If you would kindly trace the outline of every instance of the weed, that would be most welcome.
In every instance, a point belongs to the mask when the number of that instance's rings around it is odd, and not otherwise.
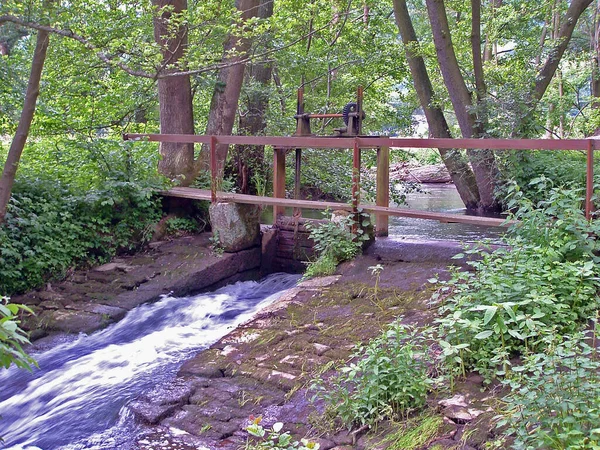
[[[252,422],[246,429],[249,434],[259,440],[254,442],[247,441],[245,450],[319,450],[320,446],[318,443],[303,438],[299,441],[293,441],[292,436],[287,432],[281,433],[284,424],[280,422],[275,423],[272,428],[265,428],[260,425],[261,417],[255,419],[251,418]]]
[[[358,346],[352,356],[355,361],[340,369],[340,373],[327,383],[316,380],[311,388],[316,391],[314,399],[321,398],[325,400],[334,414],[350,429],[355,426],[371,425],[382,419],[406,415],[410,412],[423,406],[430,386],[427,376],[426,358],[427,348],[414,328],[404,325],[397,321],[389,326],[387,331],[367,344]]]

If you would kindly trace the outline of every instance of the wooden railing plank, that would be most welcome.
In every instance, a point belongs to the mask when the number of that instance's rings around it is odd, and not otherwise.
[[[387,207],[361,204],[360,206],[364,211],[395,216],[431,220],[448,223],[463,223],[475,225],[503,227],[507,227],[515,223],[501,218],[493,218],[416,210],[405,208]],[[260,205],[269,205],[281,207],[289,207],[311,209],[352,210],[352,205],[338,202],[288,199],[267,197],[223,192],[217,192],[217,200],[221,202],[229,202]],[[211,201],[211,192],[207,190],[181,187],[176,187],[166,191],[161,191],[163,195],[168,196]]]

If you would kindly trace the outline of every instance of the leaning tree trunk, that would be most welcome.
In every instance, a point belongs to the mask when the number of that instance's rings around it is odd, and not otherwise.
[[[483,130],[474,111],[471,95],[466,85],[457,60],[450,34],[450,30],[447,18],[444,0],[426,0],[427,9],[432,30],[439,66],[453,106],[461,132],[464,138],[481,137]],[[467,151],[476,179],[480,198],[479,209],[486,211],[498,210],[500,206],[495,197],[495,190],[498,177],[498,170],[494,154],[491,150],[469,150]]]
[[[4,221],[19,162],[26,142],[35,111],[36,107],[37,98],[39,94],[40,82],[49,42],[49,32],[40,30],[37,32],[36,45],[34,52],[29,80],[26,91],[23,107],[17,129],[9,150],[0,182],[0,223]]]
[[[194,134],[194,129],[191,84],[189,74],[179,76],[158,78],[159,113],[160,117],[160,134]],[[155,41],[160,45],[163,59],[163,67],[170,66],[161,75],[167,74],[182,69],[180,63],[188,44],[188,31],[185,25],[179,26],[174,34],[170,21],[173,15],[179,14],[187,9],[187,0],[152,0],[153,4],[157,9],[154,21],[154,33]],[[182,185],[188,185],[193,181],[194,163],[194,144],[186,144],[162,142],[159,149],[161,157],[158,167],[160,173],[173,180],[178,179]]]
[[[450,138],[451,134],[443,112],[436,104],[434,100],[434,91],[423,59],[420,55],[418,49],[419,44],[408,10],[405,0],[393,0],[396,20],[405,49],[406,56],[412,76],[415,89],[426,117],[431,135],[437,138]],[[471,169],[459,150],[453,149],[440,149],[440,155],[449,172],[463,202],[468,209],[477,209],[479,202],[479,194],[475,177]]]
[[[265,116],[269,102],[269,85],[272,75],[272,63],[257,62],[248,65],[246,72],[246,83],[251,85],[246,92],[245,107],[245,113],[239,115],[238,134],[243,135],[254,136],[263,134],[266,127],[266,120]],[[247,194],[257,194],[257,187],[253,181],[255,175],[259,177],[264,175],[264,146],[242,145],[236,145],[234,149],[234,164],[237,174],[237,185],[240,193]],[[265,20],[273,15],[274,0],[261,0],[258,17]]]
[[[230,135],[233,129],[246,66],[243,61],[246,57],[251,44],[250,40],[232,35],[225,41],[223,62],[227,65],[219,71],[211,103],[206,132],[207,135]],[[247,20],[258,15],[259,0],[235,0],[236,7],[242,14],[242,28]],[[216,149],[218,173],[222,176],[229,146],[225,144],[219,144]],[[199,164],[199,170],[206,169],[209,161],[207,151],[203,150]]]

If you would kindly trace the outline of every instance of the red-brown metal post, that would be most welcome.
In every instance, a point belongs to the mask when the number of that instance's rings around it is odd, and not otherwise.
[[[218,176],[217,161],[216,152],[217,140],[216,136],[210,136],[210,142],[209,146],[210,154],[211,181],[211,202],[216,204],[217,200],[217,180]]]
[[[379,147],[377,150],[376,201],[377,206],[389,207],[389,147]],[[376,216],[376,236],[388,236],[389,220],[389,216],[386,214],[377,213]]]
[[[361,153],[359,145],[357,139],[354,139],[353,158],[352,190],[352,210],[355,216],[355,220],[358,224],[359,217],[358,210],[359,206],[360,194],[360,177],[361,157]],[[355,224],[353,232],[356,232],[356,226]]]
[[[273,188],[273,198],[285,198],[285,167],[286,149],[274,147]],[[273,223],[276,224],[278,215],[284,214],[286,208],[279,206],[273,206]]]
[[[294,196],[295,199],[300,199],[301,189],[301,173],[302,151],[301,147],[295,150],[295,173]],[[300,216],[301,212],[300,208],[294,208],[294,216]]]
[[[590,138],[588,141],[587,156],[587,163],[586,186],[585,209],[585,216],[587,220],[591,219],[593,208],[592,200],[594,184],[594,157],[593,142]]]

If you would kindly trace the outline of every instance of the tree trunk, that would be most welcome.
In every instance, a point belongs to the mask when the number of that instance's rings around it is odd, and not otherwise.
[[[544,65],[539,72],[536,81],[534,92],[534,100],[537,101],[541,100],[557,70],[561,59],[568,46],[578,20],[587,7],[591,4],[592,0],[572,0],[567,11],[565,18],[562,20],[555,46],[550,52]]]
[[[591,107],[594,109],[600,109],[600,0],[597,0],[596,7],[594,13],[593,28],[591,32],[592,34],[591,38],[593,58],[591,62],[592,66],[591,88],[592,98]],[[597,128],[593,134],[597,135],[600,129]]]
[[[417,38],[408,10],[405,0],[394,0],[394,9],[396,20],[405,49],[406,56],[413,80],[414,86],[428,123],[430,134],[437,138],[450,138],[451,134],[443,112],[436,104],[434,100],[434,92],[423,58],[419,55]],[[449,172],[463,202],[468,209],[477,209],[479,202],[479,194],[474,174],[458,149],[440,149],[440,155]]]
[[[482,126],[473,110],[471,95],[467,88],[458,63],[452,42],[445,7],[444,0],[426,0],[427,8],[433,34],[439,66],[453,106],[463,138],[482,137],[483,133]],[[494,193],[498,176],[498,170],[493,152],[489,150],[467,150],[476,180],[480,198],[479,209],[486,211],[499,210],[499,205],[495,198]]]
[[[40,82],[49,42],[49,32],[40,30],[37,34],[36,45],[34,52],[29,80],[27,87],[22,111],[16,132],[11,144],[0,181],[0,223],[4,221],[19,162],[26,142],[35,111],[37,99],[39,94]]]
[[[159,110],[160,118],[160,134],[194,134],[194,128],[191,85],[189,75],[158,79]],[[155,41],[161,46],[164,66],[172,67],[166,71],[175,71],[184,69],[179,63],[188,45],[188,31],[185,25],[179,26],[174,35],[170,21],[171,17],[187,9],[187,0],[152,0],[153,5],[157,8],[156,15],[154,19],[154,33]],[[161,157],[158,167],[160,173],[171,179],[179,179],[182,185],[188,185],[193,181],[194,157],[194,145],[162,142],[159,149]]]
[[[472,51],[473,64],[477,95],[477,100],[479,101],[483,100],[486,95],[486,88],[484,76],[481,43],[481,0],[471,0],[472,20],[471,45]]]
[[[231,35],[227,40],[224,46],[224,62],[230,65],[220,70],[218,76],[211,103],[207,126],[206,135],[231,135],[235,121],[241,89],[243,83],[246,64],[237,62],[243,60],[246,56],[251,44],[250,40]],[[244,22],[258,14],[259,0],[236,0],[235,4],[237,9],[242,13],[242,27]],[[218,173],[222,176],[229,145],[219,144],[216,150]],[[209,160],[208,151],[202,151],[199,170],[207,169]],[[231,51],[235,49],[235,54],[231,56]]]
[[[254,63],[248,66],[245,77],[247,84],[251,85],[247,91],[247,96],[245,100],[245,113],[239,116],[238,135],[254,136],[263,134],[266,127],[265,116],[269,102],[269,94],[268,89],[272,74],[272,63]],[[264,146],[236,145],[234,151],[234,164],[237,171],[237,185],[240,193],[247,194],[256,194],[258,188],[252,180],[255,175],[259,177],[264,176]],[[273,15],[274,0],[261,0],[258,15],[262,19],[267,19]]]
[[[491,41],[491,37],[489,33],[486,36],[485,43],[483,51],[483,59],[485,62],[489,62],[497,56],[497,43]],[[495,16],[496,9],[502,7],[503,0],[490,0],[490,5],[492,16]]]

